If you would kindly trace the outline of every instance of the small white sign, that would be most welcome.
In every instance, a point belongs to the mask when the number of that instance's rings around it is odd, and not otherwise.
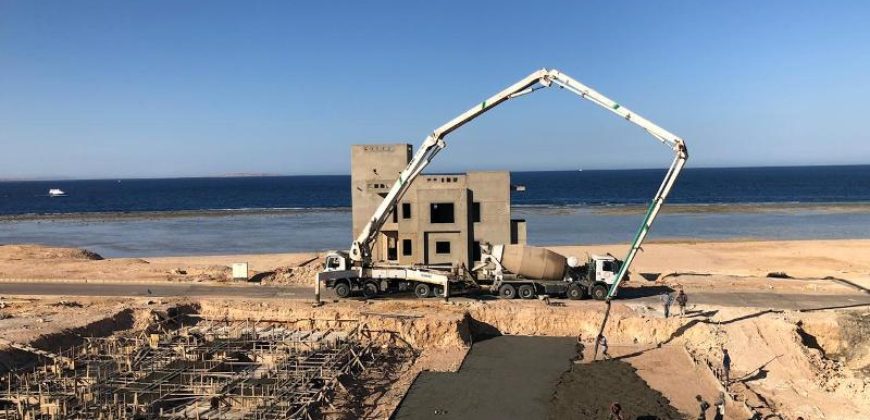
[[[242,263],[235,263],[232,265],[233,279],[236,280],[248,280],[248,265],[247,261]]]

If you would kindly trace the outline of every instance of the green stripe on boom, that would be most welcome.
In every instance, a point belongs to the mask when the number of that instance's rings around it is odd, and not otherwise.
[[[624,278],[625,272],[633,259],[632,253],[635,253],[635,249],[640,238],[643,233],[648,230],[650,226],[648,222],[656,202],[654,199],[650,204],[648,208],[642,223],[638,230],[632,243],[632,245],[626,258],[617,274],[617,280],[619,281],[613,283],[608,291],[608,297],[612,296],[617,287],[619,282]]]

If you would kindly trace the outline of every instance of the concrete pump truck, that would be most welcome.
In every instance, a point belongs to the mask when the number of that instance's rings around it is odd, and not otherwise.
[[[320,302],[321,287],[332,288],[338,297],[347,297],[354,290],[360,290],[365,297],[372,297],[389,290],[412,290],[417,297],[442,296],[446,299],[452,290],[468,283],[489,283],[503,298],[515,297],[518,292],[523,298],[536,294],[566,294],[572,298],[591,296],[610,302],[628,273],[629,268],[688,158],[687,147],[682,139],[578,81],[555,69],[541,69],[469,109],[432,132],[416,152],[352,244],[349,252],[331,252],[326,256],[323,270],[316,275],[315,288],[316,301]],[[552,86],[557,86],[595,104],[640,127],[673,151],[675,156],[658,190],[650,203],[626,257],[621,261],[609,256],[590,257],[581,270],[576,258],[565,267],[555,269],[563,278],[532,279],[521,276],[506,276],[501,255],[493,255],[493,250],[503,251],[502,245],[489,246],[482,250],[484,264],[478,265],[470,272],[454,267],[450,271],[432,267],[387,265],[372,259],[372,248],[387,219],[415,180],[446,145],[444,137],[486,112],[507,101]]]

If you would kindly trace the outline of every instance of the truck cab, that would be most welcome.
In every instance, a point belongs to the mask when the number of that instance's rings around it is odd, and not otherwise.
[[[567,276],[571,282],[566,293],[570,299],[584,299],[592,297],[598,300],[603,300],[607,297],[610,287],[616,282],[618,274],[623,262],[611,255],[591,255],[585,264],[579,265],[576,258],[570,258]],[[629,280],[627,273],[623,281]]]
[[[330,251],[327,255],[325,259],[324,266],[324,271],[330,272],[331,271],[344,271],[348,269],[348,254],[343,252],[337,251]]]
[[[594,264],[595,279],[600,282],[610,285],[616,281],[616,277],[621,266],[621,261],[610,255],[605,256],[595,255],[590,256],[590,263]]]

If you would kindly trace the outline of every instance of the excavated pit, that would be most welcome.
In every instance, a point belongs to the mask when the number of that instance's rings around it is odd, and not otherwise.
[[[685,318],[663,318],[646,306],[614,304],[605,334],[611,343],[611,353],[630,365],[648,386],[638,388],[645,401],[659,401],[656,392],[662,393],[683,416],[697,415],[696,393],[713,403],[725,389],[720,383],[722,348],[728,348],[734,360],[732,376],[738,378],[727,390],[726,411],[748,417],[753,410],[768,416],[816,417],[821,413],[834,418],[858,418],[869,409],[870,393],[866,371],[867,337],[859,334],[867,328],[867,312],[845,311],[805,312],[714,307],[690,310]],[[416,371],[458,371],[460,363],[454,360],[482,338],[516,335],[579,338],[589,349],[603,316],[597,302],[568,302],[563,305],[549,306],[541,302],[517,301],[490,301],[446,304],[432,301],[396,301],[344,302],[313,308],[306,304],[284,303],[277,305],[262,303],[253,306],[235,305],[214,301],[203,305],[203,312],[214,316],[241,319],[309,319],[315,324],[356,317],[373,328],[395,331],[401,339],[421,352],[421,360],[432,354],[451,353],[452,361],[433,365],[417,363],[407,376],[417,376]],[[502,375],[501,370],[491,370],[481,375]],[[667,418],[667,410],[659,416]]]
[[[104,337],[109,336],[116,332],[133,328],[135,322],[134,309],[125,309],[107,317],[80,327],[43,335],[27,344],[32,347],[50,352],[57,352],[64,349],[80,345],[86,341],[86,337]],[[0,350],[0,375],[15,369],[25,369],[33,367],[41,361],[42,357],[35,353],[22,350],[10,346]]]
[[[696,392],[712,403],[723,389],[717,379],[723,346],[732,353],[734,383],[728,389],[727,410],[738,419],[755,409],[766,416],[857,419],[870,410],[867,362],[870,313],[865,310],[810,312],[779,311],[713,307],[690,311],[686,318],[665,319],[641,305],[614,304],[606,332],[615,361],[589,363],[591,343],[603,316],[598,302],[570,302],[554,307],[535,301],[441,303],[433,301],[348,301],[315,307],[300,301],[254,301],[205,299],[190,307],[200,322],[223,323],[281,324],[292,330],[346,332],[365,324],[379,353],[378,363],[341,385],[349,391],[335,394],[335,409],[317,413],[318,418],[386,418],[398,407],[397,418],[427,417],[450,418],[461,413],[474,413],[479,418],[512,418],[498,414],[523,412],[534,418],[598,417],[616,400],[631,417],[679,418],[696,414]],[[154,313],[150,310],[126,309],[81,327],[38,337],[29,343],[46,351],[81,343],[85,336],[107,336],[126,330],[146,331]],[[485,406],[480,401],[500,402],[496,391],[504,388],[521,389],[533,382],[525,399],[512,397],[510,409]],[[22,367],[44,359],[7,348],[0,356],[8,366]],[[573,363],[578,336],[586,350],[580,363]],[[537,371],[523,371],[528,365]]]
[[[104,418],[129,419],[152,418],[357,418],[378,404],[367,399],[397,379],[417,355],[416,351],[389,331],[371,329],[357,321],[340,319],[321,329],[312,325],[326,320],[265,321],[210,319],[200,313],[198,306],[169,306],[166,310],[128,309],[82,327],[44,335],[28,343],[8,342],[13,352],[28,353],[27,360],[18,360],[7,376],[7,384],[0,392],[0,418],[7,420],[42,418]],[[323,407],[341,407],[335,411]]]

